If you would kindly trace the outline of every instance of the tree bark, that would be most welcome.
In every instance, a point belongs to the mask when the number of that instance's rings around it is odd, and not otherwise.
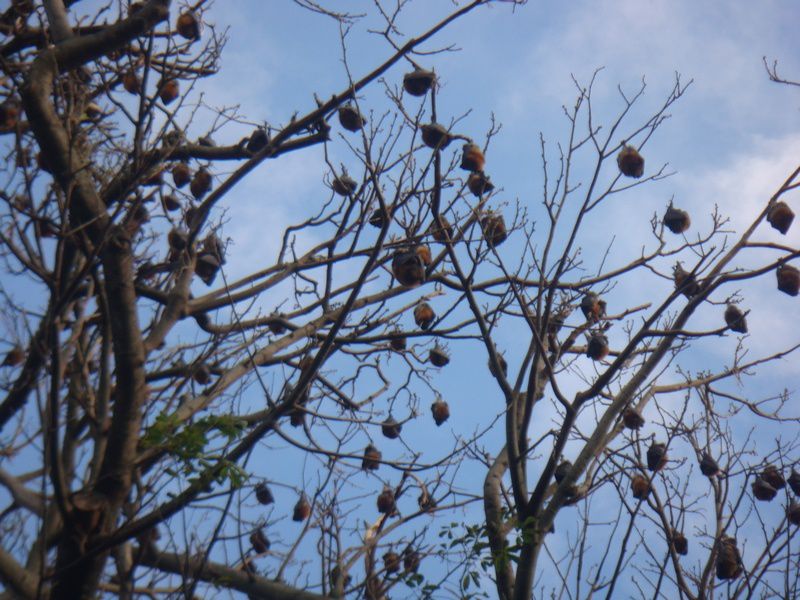
[[[184,575],[212,583],[218,580],[226,581],[226,587],[238,590],[249,595],[253,599],[286,600],[331,600],[330,597],[321,595],[291,587],[241,570],[183,555],[163,552],[159,553],[145,552],[139,562],[143,565],[156,568],[166,572]]]
[[[64,600],[94,597],[108,553],[83,555],[95,537],[114,528],[124,499],[129,492],[141,420],[141,408],[146,397],[144,346],[138,320],[130,235],[122,228],[112,223],[101,197],[86,166],[91,162],[79,140],[71,139],[51,101],[53,83],[58,75],[123,46],[136,36],[147,31],[168,16],[169,1],[153,0],[134,16],[109,27],[98,33],[80,38],[70,37],[41,53],[34,62],[21,90],[21,95],[32,130],[57,182],[68,200],[71,230],[81,232],[87,247],[98,253],[102,267],[110,312],[113,349],[116,375],[116,391],[108,444],[94,489],[85,491],[100,499],[96,515],[88,516],[90,522],[99,518],[99,525],[87,529],[70,501],[56,560],[57,569],[53,585],[53,596]]]
[[[497,583],[496,584],[499,600],[510,600],[512,596],[514,577],[513,570],[505,552],[507,546],[503,518],[501,490],[502,479],[508,467],[508,453],[504,447],[488,471],[484,484],[484,508],[486,519],[486,529],[494,564]]]

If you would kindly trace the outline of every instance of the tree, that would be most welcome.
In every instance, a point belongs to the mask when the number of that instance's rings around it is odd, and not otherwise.
[[[662,102],[641,118],[644,88],[620,92],[618,115],[600,124],[592,102],[597,79],[576,83],[576,100],[565,111],[570,135],[554,149],[541,139],[543,190],[541,204],[508,206],[489,176],[497,123],[481,136],[435,105],[445,93],[429,65],[438,56],[430,41],[452,23],[494,4],[522,5],[519,0],[475,0],[464,4],[414,38],[399,33],[403,2],[390,11],[375,3],[380,35],[391,54],[363,75],[350,68],[346,35],[358,18],[307,0],[296,3],[340,24],[346,78],[337,90],[316,90],[316,106],[302,108],[282,125],[249,121],[230,108],[211,109],[199,102],[192,86],[216,74],[225,37],[204,21],[204,1],[178,8],[160,0],[81,11],[82,2],[14,1],[2,16],[4,97],[0,113],[6,157],[2,199],[3,298],[9,343],[2,370],[0,482],[4,501],[0,577],[11,598],[192,597],[217,588],[255,598],[495,597],[520,600],[550,593],[684,597],[797,595],[798,453],[790,395],[742,397],[731,383],[793,353],[798,344],[749,355],[746,318],[754,310],[740,289],[750,284],[798,295],[797,248],[768,238],[769,226],[786,235],[794,215],[784,198],[799,185],[800,166],[787,175],[744,232],[733,234],[721,209],[695,232],[686,206],[665,205],[649,224],[652,234],[640,255],[623,257],[609,251],[613,231],[599,243],[591,225],[617,199],[671,175],[667,167],[645,163],[649,143],[688,86],[678,77]],[[224,230],[238,215],[226,210],[248,175],[321,147],[327,164],[322,200],[280,233],[280,250],[232,278],[225,260],[244,262],[248,247],[229,247]],[[456,369],[493,386],[492,407],[472,408],[444,396],[444,372]],[[679,360],[718,340],[731,341],[729,358],[708,368],[686,368]],[[442,435],[451,412],[480,411],[479,427]],[[550,535],[557,516],[566,514],[568,534]],[[629,302],[629,286],[647,290],[646,303]],[[371,93],[386,96],[391,109],[373,111]],[[500,348],[498,332],[513,330],[514,347]],[[764,431],[777,440],[765,448]]]

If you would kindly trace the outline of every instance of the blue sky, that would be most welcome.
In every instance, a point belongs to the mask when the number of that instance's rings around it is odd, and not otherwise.
[[[800,78],[800,59],[796,39],[797,5],[790,1],[742,2],[596,0],[568,2],[536,1],[512,11],[503,5],[480,10],[453,25],[424,49],[458,46],[459,50],[418,60],[437,71],[441,87],[437,101],[441,121],[469,112],[459,128],[479,139],[489,129],[491,113],[503,127],[490,146],[487,168],[506,202],[526,207],[535,218],[540,206],[542,180],[538,140],[540,131],[551,145],[562,140],[567,128],[561,105],[572,105],[576,91],[571,75],[585,85],[596,69],[603,67],[594,89],[598,121],[613,115],[621,108],[617,84],[626,92],[635,91],[644,77],[648,86],[641,105],[643,115],[661,103],[677,74],[694,84],[670,112],[673,116],[647,145],[648,168],[668,163],[676,175],[615,199],[592,221],[585,245],[615,237],[612,259],[636,255],[648,242],[649,218],[662,214],[670,198],[693,215],[693,233],[708,224],[715,204],[731,221],[731,228],[740,232],[796,164],[800,151],[800,96],[795,89],[769,82],[761,57],[777,61],[784,76]],[[304,12],[290,1],[217,3],[206,16],[219,30],[231,27],[221,73],[201,84],[210,105],[241,105],[241,114],[275,124],[312,108],[314,92],[325,98],[347,86],[337,26],[330,20]],[[321,181],[327,170],[319,147],[281,159],[251,175],[226,201],[230,219],[224,233],[235,240],[228,267],[231,278],[250,269],[252,256],[274,256],[281,239],[268,233],[301,217],[327,195]],[[483,350],[461,351],[435,381],[453,407],[453,418],[439,430],[424,420],[407,430],[407,441],[416,449],[474,431],[502,410],[491,378],[473,377],[472,361],[485,362]],[[800,311],[796,299],[775,293],[772,275],[741,286],[753,333],[746,342],[754,357],[794,338]],[[367,31],[376,21],[358,21],[348,35],[348,57],[354,77],[362,75],[389,54],[384,42]],[[732,336],[699,342],[680,362],[685,369],[717,366],[728,362],[738,340]],[[745,386],[744,393],[763,394],[795,385],[798,373],[793,360],[776,363]],[[430,0],[412,3],[400,26],[403,34],[418,34],[454,5],[449,1]],[[670,281],[648,286],[624,281],[614,293],[620,302],[635,304],[671,290]],[[377,85],[359,96],[360,105],[378,115],[387,108],[382,89]],[[720,326],[720,307],[703,307],[692,322],[693,329]],[[501,328],[497,338],[513,369],[521,357],[515,354],[515,331]],[[329,149],[334,164],[350,160],[336,126]],[[759,239],[797,244],[797,227],[784,239],[770,229],[761,230]],[[498,451],[502,433],[499,427],[483,440],[488,452]],[[354,13],[370,11],[372,2],[341,2]],[[392,85],[398,84],[407,66],[396,67],[385,76]],[[556,526],[568,536],[572,513],[560,516]],[[481,519],[478,512],[468,511],[463,518],[468,522]],[[424,418],[429,398],[420,399]],[[480,480],[483,474],[475,470],[467,476]]]
[[[779,60],[783,74],[800,73],[788,17],[794,13],[790,2],[743,3],[625,2],[533,2],[512,12],[504,5],[479,10],[449,28],[425,49],[457,45],[461,51],[441,54],[422,61],[437,70],[442,86],[438,100],[440,115],[456,117],[471,109],[461,128],[478,137],[488,129],[492,112],[504,128],[491,144],[488,169],[510,202],[517,199],[534,210],[540,199],[539,131],[552,144],[561,140],[566,126],[561,107],[574,102],[575,90],[570,74],[585,84],[597,68],[603,67],[595,91],[601,117],[619,109],[618,84],[630,92],[644,77],[649,85],[642,104],[648,110],[660,102],[679,71],[684,81],[695,80],[689,91],[671,112],[674,116],[648,146],[648,164],[668,164],[678,175],[640,192],[647,199],[625,200],[624,215],[633,219],[661,208],[671,196],[699,218],[716,202],[739,224],[758,205],[776,184],[798,149],[799,106],[795,90],[768,82],[761,57]],[[214,7],[207,18],[219,29],[231,27],[221,74],[202,83],[210,105],[241,105],[241,113],[256,121],[285,122],[293,112],[311,108],[314,92],[324,97],[346,85],[337,26],[328,19],[306,13],[291,2],[236,2],[236,12]],[[236,195],[237,210],[255,217],[268,203],[271,217],[279,221],[302,215],[308,201],[318,201],[324,168],[320,148],[282,159],[279,170],[267,166],[250,177]],[[353,75],[366,73],[388,51],[380,39],[365,32],[374,20],[356,23],[348,38]],[[452,6],[450,2],[412,2],[402,33],[414,34]],[[261,226],[257,219],[234,219],[237,243],[259,239]],[[381,89],[365,91],[360,103],[379,114],[386,107]],[[334,163],[349,159],[342,143],[329,144]],[[345,3],[354,13],[369,9],[370,2]],[[405,67],[398,67],[386,77],[399,82]]]
[[[693,215],[693,233],[708,225],[715,204],[731,219],[731,229],[741,231],[795,165],[800,154],[800,96],[798,90],[769,82],[761,59],[776,60],[785,77],[800,79],[796,1],[603,0],[560,2],[542,0],[512,10],[507,4],[485,8],[460,20],[424,47],[427,51],[456,45],[459,50],[417,59],[437,72],[441,86],[437,101],[441,122],[467,114],[458,128],[480,140],[491,125],[491,114],[503,126],[487,153],[487,167],[509,212],[517,202],[536,219],[541,211],[540,131],[552,147],[564,138],[567,124],[561,106],[573,104],[576,91],[571,75],[584,84],[601,67],[595,88],[597,116],[603,122],[621,108],[617,86],[633,92],[644,77],[648,85],[642,104],[644,114],[660,104],[679,73],[684,81],[695,80],[686,94],[671,110],[672,117],[646,146],[647,169],[667,163],[676,175],[613,199],[601,213],[593,216],[582,242],[589,256],[593,245],[615,238],[611,260],[624,260],[651,243],[648,223],[653,214],[661,215],[670,198]],[[277,125],[313,108],[315,92],[323,99],[347,87],[338,27],[332,20],[306,12],[289,0],[218,0],[204,16],[219,34],[228,29],[229,40],[222,57],[220,74],[197,85],[209,106],[237,106],[250,123],[214,136],[218,144],[236,142],[264,120]],[[322,181],[328,171],[321,148],[313,148],[264,164],[226,197],[215,216],[227,219],[223,234],[232,240],[225,272],[229,280],[272,262],[280,245],[282,228],[301,219],[330,196]],[[406,447],[380,440],[387,459],[421,449],[436,457],[455,442],[487,426],[503,409],[494,381],[483,370],[485,351],[476,345],[455,352],[450,366],[435,374],[435,383],[450,404],[453,416],[441,429],[431,423],[428,408],[432,398],[419,389],[420,418],[403,430]],[[773,275],[741,285],[752,333],[746,342],[752,358],[797,340],[798,300],[775,292]],[[321,472],[316,460],[305,460],[273,437],[253,457],[249,467],[258,475],[295,484],[298,474],[312,484]],[[378,23],[368,18],[356,22],[347,36],[348,57],[354,77],[362,76],[390,54],[385,42],[367,31]],[[798,385],[796,360],[783,360],[746,382],[741,392],[757,396]],[[686,368],[717,367],[729,361],[738,339],[731,336],[699,342],[679,363]],[[399,26],[404,34],[417,35],[454,7],[450,0],[418,0],[410,4]],[[610,306],[633,305],[670,292],[671,282],[623,281],[610,299]],[[294,490],[277,487],[271,537],[290,545],[298,528],[284,517],[296,498]],[[360,521],[375,518],[374,493],[379,486],[374,476],[356,475],[347,508],[366,513]],[[499,327],[497,341],[513,369],[522,360],[514,327]],[[358,97],[362,108],[380,115],[388,106],[382,87],[375,85]],[[328,149],[333,164],[346,163],[356,170],[336,123]],[[552,550],[557,554],[576,519],[569,508],[559,516]],[[722,309],[708,306],[699,310],[691,328],[718,327]],[[459,472],[458,483],[479,494],[483,471],[471,464]],[[452,521],[480,522],[480,511],[476,508],[434,519],[431,532]],[[785,238],[766,227],[758,239],[798,244],[798,224]],[[326,2],[354,13],[372,12],[373,1]],[[487,452],[496,453],[503,443],[499,425],[481,441]],[[400,64],[385,75],[389,85],[398,85],[409,66]],[[204,134],[209,115],[201,112],[191,135]],[[270,313],[280,297],[267,296],[258,307]],[[315,552],[312,539],[301,546],[298,559]],[[552,412],[540,415],[539,428],[551,427]],[[518,241],[510,240],[502,252],[520,251]],[[313,234],[301,233],[298,245],[314,242]],[[397,476],[382,470],[379,475],[396,482]],[[172,530],[191,530],[191,520]],[[245,401],[260,402],[257,391]],[[415,504],[415,492],[403,501]],[[564,391],[578,390],[577,380]],[[202,524],[204,514],[191,516]]]

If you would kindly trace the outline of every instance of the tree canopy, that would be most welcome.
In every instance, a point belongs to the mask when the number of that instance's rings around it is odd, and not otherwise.
[[[309,51],[336,53],[341,67],[329,88],[301,78],[279,83],[287,105],[256,114],[208,102],[206,85],[226,71],[224,44],[237,33],[215,26],[209,2],[14,0],[0,16],[0,147],[0,242],[4,357],[0,381],[0,598],[209,597],[304,599],[611,597],[796,597],[800,482],[797,411],[789,382],[776,381],[773,367],[796,360],[800,253],[793,221],[800,165],[785,172],[751,214],[724,200],[706,213],[667,185],[679,176],[653,148],[693,81],[677,74],[661,91],[607,81],[601,69],[574,84],[563,110],[564,136],[552,141],[542,133],[525,148],[538,189],[517,189],[492,155],[504,127],[492,114],[473,115],[470,99],[450,92],[447,67],[460,56],[445,36],[452,28],[530,9],[523,0],[477,0],[436,4],[411,33],[406,15],[421,3],[376,1],[345,10],[336,2],[294,0],[299,15],[337,28],[339,46]],[[266,68],[252,52],[249,77],[263,76]],[[791,85],[768,61],[765,78]],[[230,235],[246,225],[259,239]],[[783,318],[756,332],[777,311]],[[625,207],[638,202],[652,217]]]

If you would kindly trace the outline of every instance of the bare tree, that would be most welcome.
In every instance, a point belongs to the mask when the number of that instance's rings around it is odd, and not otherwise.
[[[648,225],[651,235],[639,255],[622,257],[598,240],[592,224],[616,199],[671,174],[666,166],[646,164],[647,146],[689,85],[679,78],[646,118],[636,119],[645,88],[619,91],[618,114],[600,124],[591,103],[597,81],[575,82],[576,99],[565,111],[570,135],[555,148],[541,140],[543,188],[540,203],[504,203],[491,178],[491,144],[500,126],[481,134],[463,129],[463,118],[437,112],[438,83],[431,40],[452,22],[491,4],[522,5],[520,0],[468,1],[415,37],[405,37],[397,27],[406,2],[374,3],[389,56],[366,74],[352,72],[347,53],[347,34],[360,17],[308,0],[295,3],[340,24],[345,77],[338,90],[315,90],[318,100],[281,125],[254,122],[229,109],[199,103],[193,84],[218,72],[225,36],[204,21],[205,1],[170,10],[169,0],[114,3],[81,14],[81,2],[21,0],[3,12],[2,197],[3,310],[8,351],[1,369],[0,580],[13,598],[192,597],[218,589],[252,598],[494,597],[512,599],[630,595],[691,598],[797,596],[798,446],[790,394],[743,397],[732,384],[795,352],[800,341],[758,357],[747,353],[747,302],[739,287],[750,280],[796,297],[800,286],[796,247],[763,240],[769,226],[786,235],[794,215],[784,198],[799,185],[800,166],[785,177],[744,232],[732,232],[721,209],[700,232],[686,209],[668,200]],[[318,175],[325,198],[280,233],[281,250],[232,278],[225,259],[238,260],[225,237],[226,206],[247,174],[314,147],[323,149],[328,171]],[[436,376],[462,351],[482,356],[467,376],[494,381],[495,402],[480,427],[429,440],[463,406],[448,401]],[[710,369],[687,369],[679,360],[705,341],[736,338],[730,359]],[[363,100],[364,89],[381,89],[392,108],[379,113]],[[615,290],[631,284],[648,291],[646,303],[630,302]],[[568,533],[553,533],[557,515],[578,515]],[[514,328],[515,348],[502,348],[497,331]],[[211,124],[198,139],[188,135],[205,118]],[[348,151],[348,164],[336,164],[333,149]]]

